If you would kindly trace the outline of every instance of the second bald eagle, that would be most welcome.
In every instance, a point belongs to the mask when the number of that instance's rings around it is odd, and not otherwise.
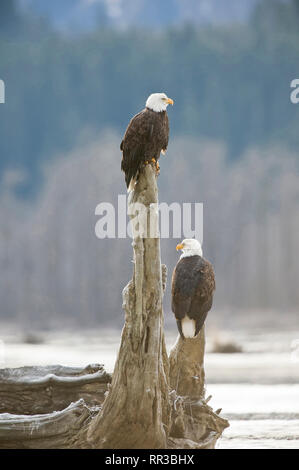
[[[132,118],[127,128],[120,147],[123,154],[121,165],[122,172],[124,170],[126,184],[129,192],[133,189],[138,177],[139,172],[142,166],[149,163],[155,164],[158,173],[159,167],[158,161],[161,152],[165,153],[168,145],[169,133],[169,123],[166,109],[169,104],[173,104],[173,100],[167,97],[165,93],[154,93],[149,96],[146,102],[146,108]]]
[[[211,263],[202,257],[202,251],[201,244],[195,239],[185,239],[181,244],[177,245],[177,250],[182,250],[182,254],[173,272],[172,281],[172,309],[175,315],[179,332],[182,338],[191,338],[196,336],[202,328],[208,313],[212,306],[215,287],[215,282],[214,271]]]

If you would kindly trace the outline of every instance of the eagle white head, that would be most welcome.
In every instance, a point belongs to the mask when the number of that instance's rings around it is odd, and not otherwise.
[[[167,107],[170,103],[173,106],[174,102],[170,97],[169,99],[165,93],[152,93],[148,98],[146,102],[146,107],[156,112],[160,112],[165,111]]]
[[[182,254],[180,258],[182,258],[197,255],[202,256],[203,254],[201,245],[199,241],[195,239],[184,239],[181,243],[176,246],[177,251],[178,250],[182,250]]]

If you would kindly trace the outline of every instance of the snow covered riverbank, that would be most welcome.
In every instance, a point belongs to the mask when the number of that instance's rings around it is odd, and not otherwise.
[[[291,331],[277,334],[250,334],[246,332],[234,332],[233,336],[236,342],[242,346],[244,353],[224,354],[207,352],[205,361],[207,390],[207,395],[212,395],[211,404],[215,409],[222,408],[222,415],[230,419],[230,427],[224,433],[223,437],[217,444],[217,448],[299,448],[299,365],[292,354],[291,345],[299,336],[298,332]],[[17,367],[25,365],[39,365],[60,364],[72,366],[85,366],[90,363],[103,363],[107,371],[112,372],[119,344],[119,331],[111,330],[72,332],[63,331],[43,333],[30,338],[25,338],[8,330],[2,329],[0,367]],[[167,332],[166,340],[168,348],[174,343],[176,332]],[[207,351],[212,350],[208,334]]]

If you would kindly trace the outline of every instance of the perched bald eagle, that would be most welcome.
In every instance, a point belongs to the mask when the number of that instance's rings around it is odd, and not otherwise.
[[[149,96],[146,102],[146,107],[139,113],[132,118],[127,128],[120,146],[123,155],[121,165],[122,172],[124,170],[126,184],[129,192],[133,189],[138,177],[139,172],[142,166],[149,163],[154,163],[158,174],[159,166],[158,161],[161,152],[165,153],[168,145],[169,133],[169,125],[168,116],[166,110],[168,104],[173,104],[173,100],[169,98],[163,93],[154,93]]]
[[[202,257],[202,250],[201,245],[196,239],[186,239],[180,244],[176,246],[177,250],[182,250],[182,254],[173,272],[172,279],[172,309],[177,321],[178,330],[182,338],[191,338],[197,335],[201,329],[204,323],[208,313],[212,306],[213,299],[213,295],[215,288],[215,280],[213,268],[210,262],[209,262]]]

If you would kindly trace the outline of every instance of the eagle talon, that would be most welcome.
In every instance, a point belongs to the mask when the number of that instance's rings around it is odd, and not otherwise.
[[[159,175],[160,173],[160,166],[158,162],[156,162],[156,174]]]

